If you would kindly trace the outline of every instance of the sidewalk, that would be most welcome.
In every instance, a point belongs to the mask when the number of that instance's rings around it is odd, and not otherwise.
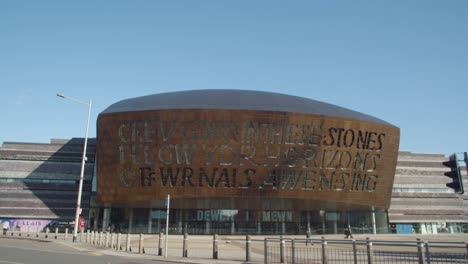
[[[98,253],[105,254],[119,255],[128,257],[147,258],[179,263],[264,263],[264,238],[279,238],[279,236],[251,236],[251,261],[247,262],[245,249],[246,239],[246,235],[222,235],[218,236],[218,259],[213,259],[213,236],[197,235],[188,236],[188,258],[182,257],[183,239],[183,235],[169,235],[168,245],[167,258],[164,257],[164,239],[162,242],[163,256],[158,256],[158,251],[159,235],[144,235],[144,246],[145,254],[138,254],[139,240],[139,235],[135,234],[131,236],[131,246],[132,252],[125,252],[126,245],[124,239],[126,235],[122,236],[122,250],[111,249],[83,243],[80,243],[80,246],[94,248]],[[360,240],[365,240],[368,236],[371,240],[414,241],[415,244],[418,237],[423,241],[429,241],[434,242],[438,241],[453,242],[468,242],[468,235],[462,234],[419,235],[421,234],[407,235],[385,234],[373,235],[366,234],[362,235],[355,235],[353,239]],[[325,235],[325,239],[338,240],[343,240],[343,235]],[[285,235],[284,238],[291,239],[304,239],[306,236],[289,236]],[[321,245],[315,241],[314,247],[320,247]],[[312,238],[315,239],[321,239],[320,235]]]
[[[259,263],[264,263],[264,238],[279,238],[278,235],[259,236],[255,235],[251,235],[251,261],[246,262],[246,254],[245,250],[246,242],[246,235],[222,235],[218,236],[218,259],[213,259],[213,235],[189,235],[187,248],[188,256],[187,258],[182,257],[183,249],[183,235],[169,235],[167,257],[164,257],[164,238],[162,241],[162,256],[158,256],[158,251],[159,235],[144,235],[143,246],[145,254],[138,254],[140,239],[140,235],[136,234],[132,234],[130,243],[131,251],[126,251],[126,234],[121,235],[121,249],[109,248],[110,240],[110,236],[108,236],[108,247],[103,246],[105,239],[104,234],[101,240],[101,246],[89,243],[85,243],[86,237],[85,233],[82,237],[78,234],[78,242],[73,243],[71,233],[65,238],[64,234],[59,234],[55,240],[55,234],[51,233],[47,239],[44,233],[40,233],[38,239],[35,234],[30,234],[29,238],[26,234],[14,234],[12,237],[9,232],[6,237],[21,239],[31,239],[36,240],[51,241],[69,246],[81,251],[88,251],[99,254],[123,256],[129,258],[153,259],[167,262],[180,263]],[[433,242],[437,241],[454,242],[468,242],[468,234],[449,234],[427,235],[416,234],[408,235],[384,234],[373,235],[367,234],[354,235],[354,239],[359,240],[364,240],[368,237],[372,240],[411,241],[415,242],[418,237],[423,241],[429,241]],[[344,235],[324,235],[325,239],[338,240],[344,240]],[[284,239],[305,239],[305,236],[293,235],[292,236],[284,235]],[[315,241],[313,247],[320,247],[321,245]],[[313,236],[312,239],[316,240],[321,238],[321,236]],[[114,236],[114,245],[116,245],[116,236]]]
[[[159,235],[144,235],[144,254],[139,254],[139,235],[133,234],[131,237],[131,252],[126,251],[126,235],[122,235],[121,250],[118,250],[90,244],[82,243],[73,243],[67,240],[66,243],[74,245],[78,245],[88,250],[94,250],[101,254],[117,255],[129,257],[163,260],[168,262],[183,263],[264,263],[263,248],[263,238],[260,240],[255,238],[252,242],[251,261],[246,262],[245,241],[245,236],[233,236],[231,237],[218,236],[218,259],[213,259],[213,236],[198,236],[193,235],[188,237],[187,253],[188,257],[182,257],[183,249],[183,235],[169,235],[168,244],[167,257],[164,257],[165,253],[164,245],[165,241],[162,241],[162,256],[158,256],[158,251]]]

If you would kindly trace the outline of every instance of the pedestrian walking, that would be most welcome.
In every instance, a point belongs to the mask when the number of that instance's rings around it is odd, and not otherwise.
[[[353,238],[350,228],[345,228],[344,232],[345,238],[346,239],[350,237],[351,238]]]

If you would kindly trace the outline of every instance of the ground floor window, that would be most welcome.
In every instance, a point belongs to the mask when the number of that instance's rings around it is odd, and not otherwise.
[[[359,211],[342,211],[336,212],[320,210],[312,211],[272,210],[244,210],[222,209],[169,209],[169,221],[166,228],[167,211],[163,208],[101,208],[95,209],[102,224],[96,225],[105,230],[118,231],[122,232],[155,234],[167,231],[173,234],[257,234],[271,235],[286,234],[305,234],[309,228],[312,234],[342,234],[346,228],[350,228],[353,233],[389,233],[389,228],[385,212]]]

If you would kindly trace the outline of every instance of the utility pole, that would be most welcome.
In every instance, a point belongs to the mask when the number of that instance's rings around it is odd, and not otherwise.
[[[166,226],[165,247],[165,252],[164,257],[167,257],[168,247],[168,239],[169,221],[170,203],[170,196],[168,193],[166,200],[166,207],[167,205],[166,214]]]

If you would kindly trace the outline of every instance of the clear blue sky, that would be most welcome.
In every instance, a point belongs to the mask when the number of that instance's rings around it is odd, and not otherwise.
[[[429,153],[449,154],[468,150],[467,100],[468,96],[468,0],[437,1],[285,1],[235,0],[193,1],[38,1],[0,0],[0,87],[2,92],[0,141],[48,142],[50,138],[84,137],[87,107],[56,97],[57,92],[85,101],[93,100],[90,134],[94,138],[97,115],[111,104],[124,99],[165,92],[195,89],[247,89],[277,92],[300,96],[334,104],[374,116],[400,127],[401,131],[400,150]]]

